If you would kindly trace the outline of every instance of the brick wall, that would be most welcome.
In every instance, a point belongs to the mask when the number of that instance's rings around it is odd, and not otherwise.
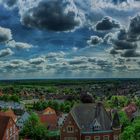
[[[64,123],[64,124],[61,129],[60,140],[66,140],[69,136],[69,138],[72,137],[70,138],[75,138],[75,140],[81,140],[80,131],[77,125],[73,119],[71,115],[72,114],[69,114]],[[73,131],[71,132],[68,131],[68,128],[69,126],[73,128]]]

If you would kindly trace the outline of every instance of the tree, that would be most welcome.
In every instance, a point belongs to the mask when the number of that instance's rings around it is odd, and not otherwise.
[[[125,128],[121,136],[121,140],[129,140],[127,139],[132,140],[140,140],[140,118],[138,119],[137,119],[130,123],[131,124],[126,127]]]
[[[91,95],[87,94],[82,94],[80,98],[81,102],[84,103],[93,103],[93,99]]]
[[[28,120],[26,121],[24,126],[21,132],[21,136],[36,140],[40,140],[39,139],[43,140],[47,140],[47,134],[48,132],[45,126],[41,124],[41,123],[38,117],[35,113],[32,113]]]
[[[130,121],[127,116],[125,112],[124,111],[120,111],[119,113],[120,119],[120,123],[122,124],[122,128],[124,128],[130,124]]]

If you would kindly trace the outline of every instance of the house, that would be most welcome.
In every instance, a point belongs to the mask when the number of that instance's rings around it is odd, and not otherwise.
[[[49,107],[45,109],[42,114],[39,114],[39,116],[41,123],[45,125],[48,129],[49,130],[57,130],[58,129],[57,124],[57,122],[58,118],[56,113],[55,110]]]
[[[17,102],[10,102],[0,101],[0,107],[1,109],[10,108],[15,111],[16,115],[21,115],[24,111],[25,109],[24,105],[21,104]]]
[[[110,117],[101,102],[96,104],[80,104],[73,107],[75,108],[72,109],[67,117],[64,122],[63,126],[61,127],[60,138],[62,140],[118,140],[120,135],[121,129],[118,116],[117,113],[117,111],[112,121],[111,117]]]
[[[1,110],[0,112],[0,116],[6,116],[10,117],[16,122],[17,121],[17,117],[14,113],[12,109],[7,109],[9,110]]]
[[[20,131],[21,130],[22,130],[25,123],[28,119],[29,119],[30,115],[28,112],[24,112],[24,114],[17,120],[16,124]]]
[[[135,118],[136,117],[140,116],[140,112],[138,108],[135,103],[130,103],[130,104],[123,108],[123,110],[126,114],[129,119],[131,120]]]
[[[11,117],[7,116],[0,115],[0,140],[18,140],[19,139],[18,128],[17,128],[15,123],[13,119]]]

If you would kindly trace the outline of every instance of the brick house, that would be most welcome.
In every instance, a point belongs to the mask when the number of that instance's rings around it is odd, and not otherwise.
[[[130,104],[123,108],[123,110],[126,114],[129,119],[132,120],[134,117],[134,113],[136,113],[138,109],[139,108],[135,105],[137,104],[131,103]]]
[[[55,110],[49,107],[45,109],[42,114],[39,114],[39,116],[41,123],[45,125],[48,129],[49,130],[53,131],[51,130],[57,130],[58,128],[57,124],[58,118]]]
[[[0,116],[6,116],[11,117],[16,123],[17,119],[17,116],[15,115],[13,110],[11,109],[9,109],[5,111],[3,110],[0,111]]]
[[[15,123],[13,119],[12,118],[8,116],[0,115],[0,140],[18,140],[19,139],[18,128],[17,128]]]
[[[118,140],[121,130],[119,122],[119,119],[116,113],[115,117],[116,116],[114,119],[116,120],[112,120],[110,116],[107,112],[104,107],[101,103],[96,103],[98,104],[80,104],[75,106],[71,111],[68,116],[65,120],[63,126],[62,125],[61,130],[60,139],[63,140]]]

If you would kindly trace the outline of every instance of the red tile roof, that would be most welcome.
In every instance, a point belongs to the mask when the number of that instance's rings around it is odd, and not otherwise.
[[[0,116],[0,140],[2,140],[6,131],[6,129],[10,120],[10,117],[6,116]]]
[[[46,114],[56,114],[56,111],[53,109],[49,107],[47,107],[43,112],[44,116]]]
[[[46,115],[43,114],[39,116],[41,123],[45,125],[49,130],[56,130],[57,128],[57,115],[55,114],[44,114]]]
[[[15,122],[17,118],[12,109],[8,109],[8,110],[4,112],[5,111],[1,111],[0,114],[0,115],[5,116],[11,117]]]

